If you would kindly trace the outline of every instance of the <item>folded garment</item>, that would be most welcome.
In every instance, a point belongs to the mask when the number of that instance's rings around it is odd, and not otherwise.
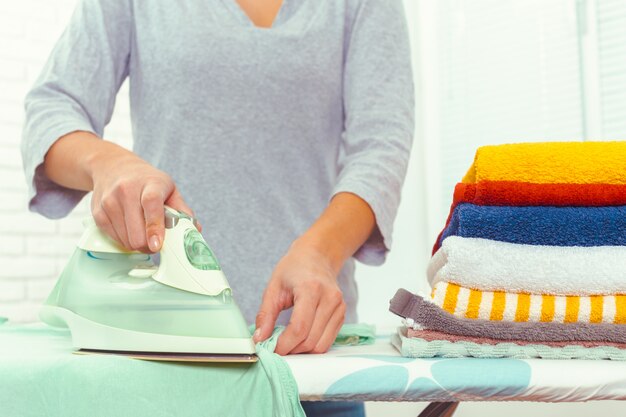
[[[366,345],[370,345],[374,343],[376,339],[376,329],[373,325],[362,323],[357,323],[355,324],[344,324],[341,328],[335,339],[334,345],[339,346],[350,345],[348,346]]]
[[[618,141],[614,142],[555,142],[510,144],[480,147],[476,153],[473,165],[463,179],[463,183],[477,183],[483,181],[514,181],[544,184],[626,184],[626,142]]]
[[[365,323],[344,323],[340,329],[333,343],[333,346],[351,346],[370,345],[375,343],[376,339],[376,327],[373,325]],[[248,327],[251,334],[255,333],[256,327],[254,323]]]
[[[471,289],[447,282],[439,282],[435,286],[431,295],[433,303],[449,313],[461,318],[490,320],[496,321],[534,322],[577,323],[603,323],[626,324],[626,295],[572,296],[560,296],[498,291],[494,292]]]
[[[484,342],[484,339],[476,338],[471,341],[449,336],[444,336],[439,339],[430,340],[426,337],[408,337],[406,328],[400,328],[396,334],[392,335],[391,342],[398,350],[402,356],[419,358],[430,357],[438,357],[455,358],[464,357],[489,358],[504,358],[527,359],[533,358],[552,359],[574,359],[597,360],[603,359],[620,360],[626,360],[626,350],[608,344],[588,347],[577,342],[563,346],[556,346],[548,343],[536,344],[525,344],[499,341],[501,342],[494,344]]]
[[[486,337],[478,337],[454,335],[444,332],[429,330],[418,330],[408,327],[402,333],[411,338],[420,338],[427,341],[444,340],[451,342],[465,341],[480,344],[498,345],[501,344],[513,343],[519,345],[536,345],[539,343],[522,340],[509,340],[505,341]],[[620,349],[626,349],[626,344],[620,343],[588,341],[554,342],[553,341],[541,342],[541,345],[555,347],[580,346],[590,348],[606,346],[614,347]]]
[[[429,262],[427,273],[429,283],[433,286],[442,281],[454,283],[464,287],[480,290],[495,291],[505,291],[513,293],[532,293],[548,295],[603,295],[626,294],[626,246],[567,247],[518,244],[478,238],[468,238],[457,236],[449,236]]]
[[[462,336],[485,337],[501,340],[523,340],[532,342],[563,341],[571,342],[590,341],[597,341],[619,343],[626,343],[626,325],[621,324],[593,323],[520,322],[496,321],[477,319],[458,318],[421,297],[400,288],[390,302],[390,311],[400,316],[411,320],[422,329],[439,331]]]
[[[438,241],[435,250],[439,248],[443,240],[450,236],[475,237],[507,242],[534,245],[567,246],[626,246],[626,206],[602,207],[511,207],[481,206],[465,203],[458,205],[454,210],[449,225],[445,228]]]

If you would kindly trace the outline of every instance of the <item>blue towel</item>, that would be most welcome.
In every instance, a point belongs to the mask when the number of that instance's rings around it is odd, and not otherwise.
[[[442,234],[439,244],[447,237],[453,235],[468,237],[474,237],[521,244],[563,246],[602,246],[609,245],[622,246],[626,245],[626,206],[600,207],[532,207],[482,206],[466,203],[457,206],[448,225]]]

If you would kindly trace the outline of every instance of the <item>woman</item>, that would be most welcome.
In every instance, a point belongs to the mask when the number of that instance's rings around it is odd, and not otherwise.
[[[409,156],[413,127],[413,90],[407,29],[401,0],[151,0],[82,0],[34,87],[26,97],[26,120],[22,150],[30,190],[30,209],[52,218],[64,217],[88,191],[93,191],[91,209],[98,226],[127,248],[157,252],[163,241],[163,204],[199,217],[204,235],[222,265],[247,320],[256,323],[255,341],[267,339],[276,323],[289,323],[275,350],[280,354],[327,351],[343,323],[356,321],[356,291],[353,257],[367,264],[381,264],[390,246],[392,227]],[[134,144],[133,153],[100,139],[113,111],[117,90],[128,76]],[[346,407],[358,414],[363,409]]]

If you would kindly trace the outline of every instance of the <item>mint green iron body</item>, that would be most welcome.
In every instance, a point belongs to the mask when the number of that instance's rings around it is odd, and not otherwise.
[[[73,346],[81,351],[118,353],[148,359],[210,361],[255,361],[255,348],[247,325],[232,296],[232,292],[215,258],[195,226],[192,218],[166,207],[165,219],[166,229],[160,264],[156,266],[148,255],[125,251],[98,229],[92,219],[85,222],[86,229],[73,255],[64,269],[57,283],[40,312],[41,319],[50,326],[67,327],[71,330]]]

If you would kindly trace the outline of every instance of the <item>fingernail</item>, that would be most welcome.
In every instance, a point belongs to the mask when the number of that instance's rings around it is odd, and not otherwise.
[[[254,331],[253,338],[254,342],[258,342],[260,337],[261,332],[260,328],[258,328]]]
[[[159,240],[158,236],[154,235],[149,239],[149,246],[151,251],[155,252],[158,250],[159,246]]]

